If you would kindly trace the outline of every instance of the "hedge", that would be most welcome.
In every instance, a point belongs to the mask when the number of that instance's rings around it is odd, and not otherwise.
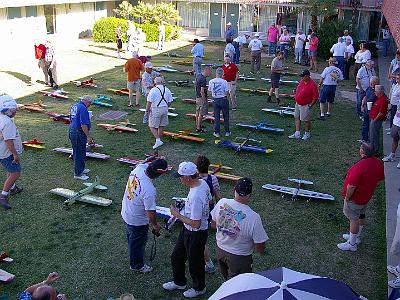
[[[109,17],[107,18],[103,18],[99,20],[94,24],[93,31],[93,38],[95,42],[102,42],[106,43],[115,41],[115,30],[118,25],[120,25],[122,29],[123,37],[123,42],[127,42],[126,32],[128,28],[128,22],[124,19],[113,17]],[[141,24],[133,23],[138,28],[140,27],[146,35],[146,42],[154,42],[158,41],[158,25],[154,24]],[[166,27],[166,41],[170,40],[177,39],[181,36],[182,28],[178,26],[167,24]]]

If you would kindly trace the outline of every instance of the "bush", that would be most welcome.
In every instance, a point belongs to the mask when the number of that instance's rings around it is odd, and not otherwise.
[[[93,38],[95,42],[101,42],[106,43],[115,41],[115,30],[118,25],[122,26],[123,40],[125,42],[127,42],[127,38],[126,33],[128,26],[127,21],[123,19],[112,17],[99,19],[94,25],[93,30]],[[137,28],[142,28],[143,32],[145,32],[147,42],[154,42],[158,41],[158,25],[154,24],[138,24],[134,23]],[[181,36],[182,28],[178,26],[174,25],[166,24],[166,40],[172,40],[177,39]]]

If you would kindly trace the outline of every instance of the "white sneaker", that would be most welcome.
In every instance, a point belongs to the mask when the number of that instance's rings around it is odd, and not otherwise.
[[[350,234],[346,233],[347,234],[343,234],[343,240],[344,238],[347,242],[349,240],[350,236]],[[356,243],[357,245],[361,244],[361,240],[358,236],[356,239]]]
[[[400,162],[399,162],[396,167],[399,169],[400,169]]]
[[[400,276],[400,272],[398,270],[396,266],[394,266],[388,265],[387,267],[387,271],[392,274],[396,276],[397,277],[399,277]]]
[[[130,267],[130,270],[132,270],[136,272],[143,273],[148,273],[152,271],[154,269],[150,266],[145,264],[144,265],[142,268],[138,269],[134,269]]]
[[[170,291],[177,290],[184,290],[186,287],[186,285],[180,286],[181,285],[177,285],[172,281],[170,282],[165,283],[161,286],[166,290]]]
[[[400,278],[396,278],[395,280],[388,281],[388,283],[389,287],[394,288],[392,289],[400,288]]]
[[[206,264],[205,267],[205,273],[213,273],[217,270],[216,269],[215,265],[209,266]]]
[[[90,169],[84,169],[82,173],[84,174],[88,174],[90,171]]]
[[[215,132],[213,134],[214,137],[219,138],[220,136],[220,134]]]
[[[357,244],[353,245],[351,245],[348,241],[346,242],[337,244],[337,246],[340,250],[345,251],[353,251],[353,252],[357,250]]]
[[[82,176],[74,176],[74,179],[77,179],[85,181],[85,180],[89,179],[89,176],[88,176],[84,174],[80,175]]]
[[[302,138],[302,140],[306,140],[310,139],[311,136],[309,132],[305,132]]]
[[[300,139],[301,137],[301,135],[299,134],[293,133],[293,134],[288,136],[289,139]]]
[[[198,291],[197,291],[192,288],[187,290],[183,293],[184,297],[189,298],[193,298],[197,297],[206,293],[206,288],[202,289],[204,290]]]
[[[391,135],[391,132],[390,131],[385,134],[387,135]]]
[[[383,162],[391,162],[395,161],[395,156],[391,153],[389,154],[383,158],[382,159]]]
[[[226,132],[225,135],[225,137],[230,137],[231,136],[231,132]]]
[[[157,140],[153,146],[153,149],[155,149],[163,145],[164,144],[160,139],[158,142]]]

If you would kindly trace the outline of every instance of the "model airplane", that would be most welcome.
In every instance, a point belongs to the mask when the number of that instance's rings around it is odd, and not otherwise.
[[[129,90],[126,88],[118,89],[108,88],[107,91],[109,91],[119,95],[129,95]]]
[[[61,89],[62,90],[57,90],[52,92],[46,91],[41,91],[37,92],[40,93],[44,96],[46,96],[61,99],[68,99],[70,98],[66,95],[69,94],[65,91]]]
[[[172,216],[170,209],[169,207],[156,206],[156,215],[161,218],[164,219],[165,223],[165,228],[169,231],[171,231],[173,225],[178,221],[179,221],[176,217]],[[187,198],[173,197],[175,207],[181,212],[183,211],[185,204]]]
[[[266,184],[262,186],[262,188],[282,193],[282,197],[287,194],[292,196],[292,200],[296,200],[300,197],[317,199],[333,201],[336,199],[331,195],[318,192],[302,189],[301,188],[302,185],[313,185],[313,181],[304,180],[293,178],[288,178],[288,181],[296,183],[299,186],[295,187],[289,187],[277,185],[270,184]]]
[[[16,276],[1,269],[0,270],[0,282],[8,283],[14,280]],[[11,258],[10,258],[6,252],[1,252],[0,255],[0,262],[3,262],[10,263],[14,260]]]
[[[223,67],[222,66],[222,64],[210,63],[205,63],[201,65],[203,66],[215,68]]]
[[[106,129],[110,131],[125,132],[134,133],[138,132],[138,129],[134,128],[133,127],[137,124],[133,124],[129,122],[129,120],[125,121],[127,122],[120,122],[117,124],[109,124],[101,123],[97,124],[97,125]]]
[[[163,133],[164,137],[165,136],[171,137],[173,139],[182,139],[195,142],[201,143],[205,141],[205,139],[203,138],[198,137],[198,135],[189,131],[180,131],[177,133],[165,131]]]
[[[196,104],[196,99],[189,98],[186,98],[182,99],[182,101],[188,103],[192,104]],[[208,105],[211,106],[213,105],[213,101],[212,99],[208,99]]]
[[[193,63],[192,61],[188,60],[181,60],[183,61],[176,60],[172,60],[171,63],[181,65],[192,65]]]
[[[299,81],[295,80],[283,80],[281,78],[279,82],[282,84],[299,84]],[[271,82],[271,79],[269,78],[262,78],[260,79],[268,82]]]
[[[177,80],[173,81],[168,81],[168,83],[173,83],[178,87],[189,87],[193,86],[193,83],[191,81],[187,80]]]
[[[174,69],[170,66],[159,66],[157,67],[153,67],[154,70],[158,72],[162,72],[173,73],[181,72],[178,70]]]
[[[171,117],[175,117],[179,115],[176,113],[168,112],[168,116]],[[146,109],[142,108],[140,109],[139,110],[139,111],[144,112],[146,112]]]
[[[245,139],[242,143],[238,143],[230,141],[214,140],[215,144],[224,147],[230,148],[234,150],[238,153],[241,151],[245,151],[261,153],[268,154],[272,152],[274,150],[248,144],[246,143],[250,140],[249,138],[245,138]]]
[[[239,90],[243,92],[245,92],[253,94],[269,94],[269,90],[259,88],[255,89],[245,88],[240,88]],[[294,98],[294,94],[282,93],[278,95],[283,98],[284,97],[289,97]]]
[[[100,185],[99,179],[97,176],[96,179],[93,183],[84,183],[87,187],[83,189],[78,192],[74,192],[73,190],[61,188],[57,188],[50,190],[50,193],[54,194],[68,198],[64,203],[64,205],[71,205],[77,201],[92,204],[103,206],[108,206],[112,204],[112,200],[90,194],[94,189],[103,190],[101,191],[107,190],[107,187]]]
[[[214,113],[210,112],[212,113],[210,114],[210,113],[207,115],[203,116],[203,121],[215,122],[215,119],[213,115],[212,114]],[[190,113],[184,115],[191,117],[196,118],[196,114]],[[224,123],[224,120],[221,116],[220,121],[220,123]]]
[[[290,68],[286,66],[281,67],[285,70],[289,70]],[[269,64],[267,64],[266,67],[271,68],[271,65]]]
[[[70,118],[69,114],[65,114],[52,112],[46,112],[46,114],[50,116],[54,121],[61,121],[65,123],[66,124],[70,124]]]
[[[70,82],[74,84],[78,87],[84,87],[97,88],[97,86],[94,82],[93,78],[92,78],[85,80],[81,81],[75,80],[76,81],[72,81]]]
[[[250,77],[243,75],[238,75],[238,79],[237,77],[238,80],[247,81],[254,81],[257,79],[254,77]]]
[[[128,157],[126,157],[118,158],[117,161],[121,161],[120,162],[129,164],[133,166],[135,166],[138,164],[149,163],[161,157],[157,152],[151,155],[146,155],[146,159],[141,160]],[[172,170],[173,167],[169,165],[168,166],[168,171]]]
[[[105,107],[112,107],[112,104],[106,102],[111,102],[112,100],[113,99],[104,95],[98,95],[92,102],[92,104]]]
[[[45,149],[44,142],[42,142],[36,139],[32,139],[32,140],[22,142],[23,146],[30,148],[41,149]]]
[[[264,122],[259,122],[255,124],[257,125],[251,125],[242,123],[238,123],[235,125],[244,128],[253,129],[263,131],[268,131],[273,132],[280,133],[284,132],[284,129],[280,128],[273,127],[272,124],[268,124]]]
[[[221,164],[212,164],[209,166],[213,168],[213,170],[211,170],[207,173],[215,175],[218,179],[221,179],[233,181],[235,182],[241,178],[242,177],[226,173],[225,172],[227,172],[231,171],[233,169],[230,167],[228,167]],[[224,172],[220,172],[222,171],[226,171]]]
[[[94,158],[99,159],[106,160],[110,158],[112,156],[104,154],[88,151],[86,153],[86,157]],[[54,148],[53,151],[73,155],[73,149],[68,148],[58,147],[59,148]]]
[[[292,107],[281,107],[276,109],[272,108],[266,108],[262,109],[262,111],[274,113],[276,113],[282,116],[283,115],[292,116],[293,118],[294,114],[294,108]]]

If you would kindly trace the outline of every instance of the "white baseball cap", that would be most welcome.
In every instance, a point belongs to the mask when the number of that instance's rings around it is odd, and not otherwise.
[[[232,25],[231,22],[229,22],[225,25],[230,26]]]
[[[253,36],[255,37],[259,37],[260,36],[259,33],[257,33]]]
[[[194,175],[198,172],[197,167],[193,162],[183,162],[179,164],[179,166],[178,171],[174,173],[174,177],[190,176]]]
[[[151,62],[149,61],[147,62],[146,62],[144,66],[146,67],[144,68],[153,68],[153,66]]]
[[[0,96],[0,111],[5,111],[11,109],[17,110],[17,104],[15,100],[10,96],[6,94]]]

